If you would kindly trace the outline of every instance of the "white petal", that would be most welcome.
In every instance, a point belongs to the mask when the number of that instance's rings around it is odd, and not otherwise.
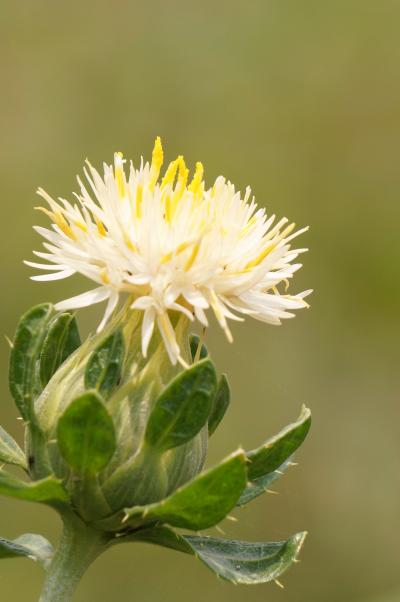
[[[66,300],[60,302],[55,305],[55,309],[58,311],[62,311],[72,309],[76,309],[89,306],[103,301],[110,297],[110,288],[103,286],[97,288]]]
[[[76,271],[72,269],[68,269],[51,274],[47,274],[34,276],[30,277],[31,280],[38,281],[51,281],[60,280],[68,277],[76,273]]]
[[[163,340],[167,352],[171,362],[175,366],[177,362],[179,357],[180,350],[176,340],[175,332],[172,327],[168,314],[165,313],[157,316],[157,324]]]
[[[116,306],[118,302],[119,296],[117,292],[113,290],[110,295],[106,308],[103,318],[97,329],[97,332],[101,332],[108,321]]]
[[[148,308],[144,313],[142,324],[142,352],[144,357],[146,357],[149,344],[151,340],[153,334],[155,321],[155,310],[152,308]]]

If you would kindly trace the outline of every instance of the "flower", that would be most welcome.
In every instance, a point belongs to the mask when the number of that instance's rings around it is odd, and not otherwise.
[[[31,267],[48,270],[52,273],[32,277],[33,280],[59,280],[79,272],[99,285],[92,290],[58,303],[55,307],[59,310],[72,310],[108,300],[99,331],[103,328],[115,309],[121,293],[130,294],[133,308],[142,311],[142,352],[145,357],[156,323],[171,361],[175,364],[181,357],[169,311],[181,312],[191,320],[197,319],[205,328],[208,324],[206,310],[211,309],[231,342],[232,338],[227,319],[243,320],[239,315],[248,315],[270,324],[281,324],[281,319],[293,317],[292,310],[308,306],[304,298],[310,291],[292,295],[287,294],[288,281],[302,265],[293,261],[306,249],[291,249],[291,241],[308,228],[295,231],[295,225],[286,218],[276,220],[275,215],[267,216],[265,209],[258,207],[248,187],[243,197],[230,182],[220,175],[208,190],[203,179],[203,166],[199,161],[189,184],[189,171],[182,156],[171,162],[161,179],[160,170],[164,160],[161,142],[157,137],[150,162],[143,164],[137,170],[131,162],[127,171],[122,153],[115,153],[113,166],[105,164],[103,176],[87,161],[84,169],[85,183],[78,177],[80,191],[74,203],[61,198],[56,201],[40,188],[37,193],[48,203],[48,208],[39,207],[52,221],[52,229],[35,226],[35,230],[43,236],[46,252],[34,252],[48,263],[25,262]],[[283,282],[286,292],[277,290]]]

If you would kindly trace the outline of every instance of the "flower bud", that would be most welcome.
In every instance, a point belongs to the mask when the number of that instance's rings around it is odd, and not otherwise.
[[[188,331],[188,320],[184,315],[176,319],[175,332],[187,370],[179,364],[172,366],[160,336],[154,334],[146,359],[141,353],[141,331],[142,313],[124,308],[103,332],[87,339],[56,371],[35,403],[34,410],[38,426],[44,437],[46,465],[35,463],[34,468],[36,478],[52,473],[64,481],[77,510],[87,522],[111,515],[125,507],[152,503],[161,500],[201,471],[206,457],[208,437],[208,417],[216,390],[216,375],[210,360],[204,360],[190,368],[191,358]],[[111,420],[110,424],[115,436],[115,445],[108,463],[96,472],[76,469],[69,460],[68,427],[63,426],[72,410],[71,418],[74,430],[90,440],[95,435],[80,422],[87,420],[79,411],[79,401],[85,396],[87,406],[91,394],[101,402]],[[197,375],[196,365],[201,366],[205,361],[207,365],[203,371],[205,378]],[[31,455],[36,456],[35,442],[31,441]],[[94,411],[86,413],[93,418]]]

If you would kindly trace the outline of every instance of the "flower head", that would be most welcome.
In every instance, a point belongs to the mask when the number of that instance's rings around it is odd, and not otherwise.
[[[150,164],[142,162],[138,170],[130,163],[127,170],[121,153],[115,153],[113,166],[104,164],[103,176],[87,162],[84,171],[86,181],[78,180],[80,191],[74,203],[60,198],[57,202],[42,189],[37,192],[49,205],[40,208],[52,221],[52,229],[35,226],[36,231],[43,236],[46,252],[35,252],[48,263],[25,262],[30,266],[52,272],[31,278],[35,280],[59,280],[79,272],[99,285],[92,290],[56,304],[56,310],[76,309],[107,300],[107,305],[99,330],[103,328],[116,307],[121,293],[127,293],[132,298],[132,308],[143,311],[142,332],[142,351],[145,357],[156,324],[161,334],[172,363],[180,359],[180,350],[170,318],[170,311],[182,312],[191,320],[197,319],[204,327],[208,325],[206,311],[211,309],[228,338],[232,339],[227,319],[241,320],[240,315],[247,315],[271,324],[281,324],[281,319],[293,317],[292,310],[308,306],[304,299],[309,291],[293,295],[286,294],[288,281],[302,265],[294,260],[307,249],[291,249],[291,241],[308,228],[295,231],[295,225],[284,218],[278,220],[257,205],[248,187],[243,197],[230,182],[219,176],[211,188],[206,188],[203,178],[203,166],[198,162],[192,179],[182,156],[171,162],[162,177],[163,152],[161,141],[157,137]],[[283,283],[284,291],[277,289]]]

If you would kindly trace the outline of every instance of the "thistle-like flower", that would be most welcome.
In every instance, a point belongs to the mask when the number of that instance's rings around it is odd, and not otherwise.
[[[286,218],[276,220],[275,215],[267,216],[265,209],[258,207],[248,187],[243,197],[230,182],[219,176],[211,188],[206,188],[203,178],[203,166],[199,162],[189,184],[189,171],[182,156],[171,162],[161,179],[160,172],[163,162],[162,142],[157,138],[153,150],[151,164],[142,162],[138,170],[130,163],[128,176],[124,168],[125,161],[121,153],[114,154],[114,165],[104,165],[103,177],[88,162],[84,170],[86,184],[78,177],[79,190],[75,204],[60,198],[57,202],[42,189],[37,192],[47,201],[49,208],[38,207],[52,219],[52,229],[35,226],[36,231],[45,238],[45,252],[35,252],[48,263],[25,262],[31,266],[52,272],[44,275],[32,276],[34,280],[59,280],[79,272],[98,284],[96,288],[70,299],[59,302],[55,307],[60,311],[76,309],[107,300],[107,306],[99,330],[106,324],[116,307],[121,292],[130,295],[133,308],[144,312],[142,324],[142,352],[145,357],[156,323],[172,363],[183,360],[170,317],[170,311],[182,312],[191,320],[197,319],[205,328],[208,324],[206,310],[212,309],[228,340],[233,340],[226,319],[242,320],[241,315],[248,315],[270,324],[280,324],[282,319],[293,317],[292,310],[308,306],[304,298],[310,291],[292,295],[286,294],[289,280],[302,265],[295,260],[305,249],[291,249],[291,241],[308,228],[295,231],[295,225]]]
[[[163,156],[160,140],[156,140],[151,163],[125,174],[122,155],[116,153],[113,167],[105,165],[103,178],[88,164],[85,173],[91,193],[79,179],[80,191],[75,205],[62,199],[55,201],[40,189],[50,208],[41,209],[52,218],[52,229],[36,228],[45,238],[45,252],[38,253],[48,264],[26,263],[52,272],[34,279],[57,280],[78,272],[97,282],[98,288],[57,304],[44,303],[30,309],[20,319],[12,345],[9,376],[10,390],[25,426],[24,450],[0,427],[0,463],[15,465],[26,472],[30,482],[0,468],[0,494],[50,505],[63,519],[63,534],[56,552],[41,535],[25,534],[12,541],[0,537],[0,557],[27,556],[43,564],[46,576],[40,602],[68,602],[83,573],[99,554],[122,542],[148,542],[198,557],[216,574],[230,582],[248,584],[276,581],[296,560],[307,534],[301,531],[280,542],[249,542],[199,535],[265,492],[292,465],[291,458],[306,437],[311,423],[310,411],[303,407],[300,418],[250,452],[240,448],[216,465],[204,471],[209,439],[218,427],[230,404],[230,389],[226,375],[219,375],[201,338],[188,332],[193,319],[207,326],[206,309],[211,309],[231,341],[227,320],[246,314],[273,324],[293,315],[290,311],[304,306],[307,291],[291,297],[280,289],[300,266],[295,260],[304,249],[290,249],[291,240],[300,233],[286,218],[276,222],[251,200],[249,188],[243,198],[220,176],[209,191],[205,187],[200,162],[189,185],[188,172],[182,156],[171,163],[158,183]],[[67,311],[105,300],[109,301],[97,333],[81,340],[75,314]],[[128,296],[121,308],[116,309],[121,292]]]

